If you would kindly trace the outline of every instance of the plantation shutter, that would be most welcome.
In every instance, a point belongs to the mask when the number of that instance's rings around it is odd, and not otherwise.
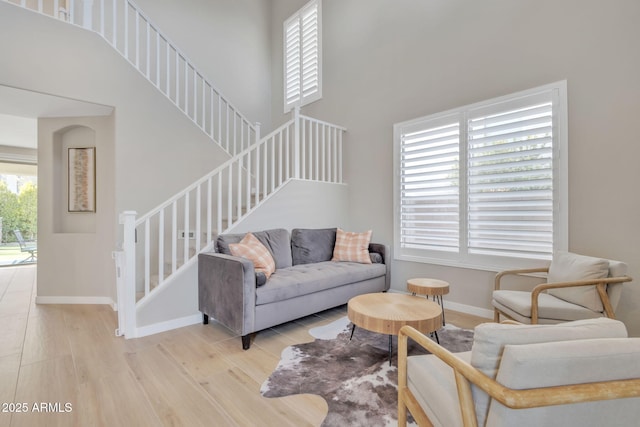
[[[470,112],[467,123],[468,151],[468,181],[467,196],[468,224],[468,253],[476,254],[549,259],[553,250],[553,179],[552,108],[551,95],[547,93],[528,97],[509,103],[485,107]]]
[[[401,164],[400,173],[400,220],[401,246],[405,248],[424,249],[455,252],[459,251],[459,227],[460,215],[459,204],[460,190],[459,167],[460,124],[457,116],[447,117],[403,129],[401,136],[400,159]]]
[[[300,44],[300,39],[301,35],[300,28],[300,20],[298,16],[295,16],[285,23],[285,105],[292,105],[300,100],[301,59]]]
[[[295,105],[304,105],[321,97],[321,33],[320,4],[319,0],[313,0],[284,22],[284,70],[285,112]]]
[[[313,4],[303,10],[301,18],[302,23],[301,28],[302,33],[301,42],[302,66],[302,76],[301,80],[302,86],[302,95],[303,99],[308,98],[319,90],[319,27],[318,4]]]

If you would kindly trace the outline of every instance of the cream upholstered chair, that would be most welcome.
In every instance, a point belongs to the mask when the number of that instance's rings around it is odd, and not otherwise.
[[[550,324],[582,319],[601,317],[615,318],[615,310],[620,299],[623,283],[633,280],[626,275],[627,265],[621,262],[597,258],[566,252],[557,252],[549,266],[544,268],[504,271],[496,275],[492,301],[496,322],[500,320],[500,314],[522,323],[541,324]],[[502,279],[511,275],[524,275],[534,273],[546,273],[546,283],[538,284],[531,292],[503,289]]]
[[[419,425],[452,427],[461,426],[501,427],[514,426],[635,426],[640,416],[640,338],[628,338],[624,323],[606,318],[597,318],[552,325],[534,325],[486,323],[475,328],[473,348],[470,352],[453,354],[413,328],[406,326],[400,329],[398,351],[398,427],[406,426],[407,408]],[[432,354],[407,357],[408,338],[427,348]]]

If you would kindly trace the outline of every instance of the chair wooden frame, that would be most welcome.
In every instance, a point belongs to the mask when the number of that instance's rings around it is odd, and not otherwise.
[[[420,426],[434,426],[407,385],[407,346],[409,337],[454,369],[454,373],[463,423],[464,427],[477,427],[477,419],[471,389],[472,383],[482,389],[492,398],[512,409],[519,409],[623,398],[640,397],[640,378],[538,388],[516,390],[506,387],[489,377],[410,326],[404,326],[400,331],[398,337],[398,427],[405,427],[407,422],[407,408]]]
[[[628,276],[621,276],[617,277],[610,277],[598,279],[566,282],[544,283],[536,285],[531,292],[531,324],[537,324],[539,308],[538,305],[538,297],[540,293],[549,289],[589,286],[595,285],[599,296],[602,302],[606,316],[615,320],[615,314],[606,289],[607,285],[628,282],[633,279]],[[494,290],[501,290],[501,281],[503,277],[511,275],[528,275],[538,273],[548,273],[549,269],[547,266],[543,268],[538,268],[502,271],[495,276]],[[500,314],[510,319],[512,318],[507,314],[494,307],[494,319],[497,323],[500,319]]]

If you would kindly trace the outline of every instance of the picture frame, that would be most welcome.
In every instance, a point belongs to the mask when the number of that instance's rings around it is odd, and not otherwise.
[[[79,148],[76,147],[72,148],[68,148],[68,212],[96,212],[96,154],[95,147],[85,147]]]

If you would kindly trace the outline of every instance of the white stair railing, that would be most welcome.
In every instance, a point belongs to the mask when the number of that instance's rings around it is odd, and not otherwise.
[[[301,179],[337,183],[342,183],[342,134],[346,129],[335,125],[300,115],[299,110],[295,108],[292,119],[277,129],[148,213],[136,219],[136,212],[123,212],[119,220],[124,226],[123,252],[120,256],[121,277],[124,282],[124,301],[118,301],[118,307],[124,306],[126,323],[120,326],[119,331],[127,337],[135,337],[135,308],[147,304],[150,295],[192,264],[196,262],[198,253],[212,249],[217,235],[228,231],[266,200],[284,184],[292,179]]]
[[[210,138],[233,156],[248,148],[256,139],[256,127],[230,103],[203,75],[188,59],[131,0],[2,0],[82,27],[99,34],[112,46],[152,84],[173,103]]]

